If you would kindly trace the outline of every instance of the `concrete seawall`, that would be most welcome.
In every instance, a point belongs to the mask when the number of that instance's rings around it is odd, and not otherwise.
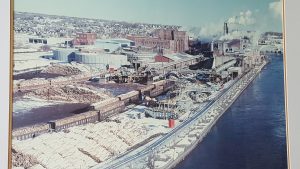
[[[231,102],[225,107],[213,121],[213,122],[209,124],[209,125],[205,130],[199,139],[192,144],[188,147],[186,149],[183,153],[179,155],[176,159],[165,165],[162,169],[171,169],[176,167],[176,165],[177,165],[188,156],[191,151],[202,141],[212,128],[217,122],[218,120],[237,99],[249,85],[256,77],[260,72],[263,67],[268,63],[266,62],[262,64],[262,65],[254,69],[257,69],[255,73],[251,78],[247,84],[241,89],[239,93],[238,93],[233,97]]]
[[[182,160],[201,142],[218,120],[224,113],[235,101],[257,75],[266,63],[265,61],[263,64],[251,69],[230,84],[213,99],[203,107],[199,107],[194,113],[193,115],[171,131],[166,135],[135,155],[129,155],[101,165],[93,167],[93,169],[98,169],[103,168],[107,169],[118,168],[142,168],[149,169],[156,168],[158,169],[173,168]]]

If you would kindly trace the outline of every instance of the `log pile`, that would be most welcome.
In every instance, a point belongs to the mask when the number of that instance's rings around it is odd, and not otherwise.
[[[81,73],[82,71],[76,67],[70,65],[60,64],[52,64],[52,65],[47,67],[40,72],[43,73],[56,74],[68,76],[69,75],[76,75]]]
[[[90,88],[71,85],[55,85],[55,86],[48,88],[42,88],[30,91],[30,92],[25,93],[25,96],[33,97],[42,99],[46,100],[61,101],[71,102],[78,103],[93,103],[101,101],[107,98],[111,97],[111,95],[107,92],[98,92],[88,89]]]
[[[38,163],[48,169],[67,168],[65,169],[80,168],[89,168],[95,165],[125,152],[146,139],[162,131],[162,129],[158,129],[154,131],[138,123],[128,119],[126,119],[119,123],[114,122],[92,123],[82,126],[76,126],[68,129],[69,132],[48,133],[35,138],[22,141],[13,140],[13,148],[18,152],[31,155],[32,157],[36,158]]]
[[[14,152],[13,150],[12,155],[12,165],[16,167],[20,167],[27,168],[31,167],[37,164],[38,164],[37,159],[30,155],[23,155],[25,154],[18,152]]]

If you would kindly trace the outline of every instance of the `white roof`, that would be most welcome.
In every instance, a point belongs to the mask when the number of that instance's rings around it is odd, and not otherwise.
[[[190,55],[185,53],[175,53],[171,54],[164,54],[164,56],[169,58],[175,61],[181,60],[184,59],[192,58],[196,58],[197,56]]]

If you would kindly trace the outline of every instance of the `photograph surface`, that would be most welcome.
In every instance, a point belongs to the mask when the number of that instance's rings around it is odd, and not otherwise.
[[[283,1],[277,0],[227,0],[191,0],[187,1],[173,0],[105,0],[14,0],[13,14],[13,96],[11,152],[11,166],[15,169],[188,169],[288,169],[284,73],[285,64],[283,12]]]

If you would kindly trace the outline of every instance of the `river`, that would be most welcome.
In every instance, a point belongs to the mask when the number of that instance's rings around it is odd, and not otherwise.
[[[286,133],[285,117],[284,94],[284,79],[283,56],[271,56],[271,61],[254,80],[235,102],[224,114],[204,139],[181,163],[177,165],[176,169],[287,169],[287,156]]]

